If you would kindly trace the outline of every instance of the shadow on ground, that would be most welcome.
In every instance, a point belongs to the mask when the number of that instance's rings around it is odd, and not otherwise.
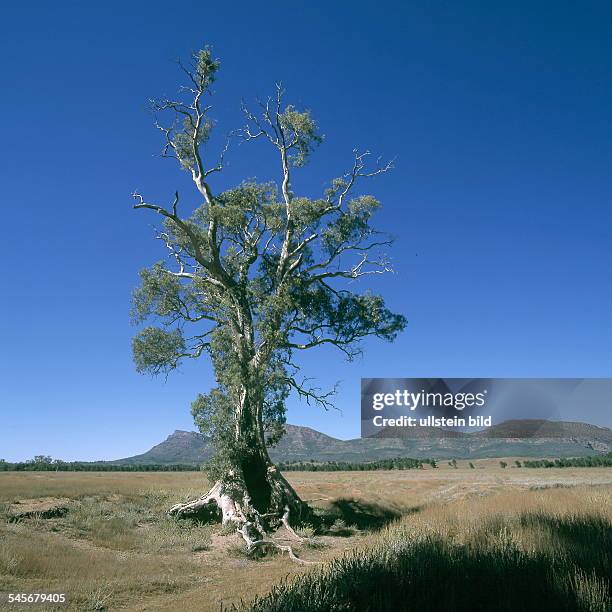
[[[354,532],[347,527],[354,527],[360,530],[373,531],[379,530],[389,523],[398,519],[403,515],[417,513],[421,507],[414,507],[401,512],[394,508],[375,503],[347,498],[341,498],[333,501],[325,508],[325,512],[321,517],[323,525],[329,528],[340,519],[347,526],[346,530],[338,529],[334,530],[334,535],[349,536]]]

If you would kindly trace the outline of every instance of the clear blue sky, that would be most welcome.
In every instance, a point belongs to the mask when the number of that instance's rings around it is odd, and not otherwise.
[[[464,2],[285,3],[120,2],[13,2],[4,6],[0,54],[2,77],[2,235],[3,288],[1,306],[0,456],[12,461],[43,453],[66,459],[116,458],[144,451],[177,428],[193,429],[188,406],[197,392],[211,387],[211,370],[205,363],[190,364],[166,381],[137,375],[131,362],[129,300],[139,269],[165,256],[152,236],[153,215],[131,209],[133,189],[165,202],[178,187],[187,195],[187,178],[170,161],[157,158],[160,142],[146,108],[148,97],[174,92],[180,76],[172,60],[210,42],[223,63],[214,104],[220,134],[241,124],[239,100],[266,96],[281,79],[291,100],[312,110],[328,138],[296,185],[313,196],[344,169],[356,144],[397,159],[397,171],[370,185],[385,205],[379,224],[398,236],[393,255],[397,274],[374,284],[410,322],[395,344],[368,342],[364,359],[349,365],[329,349],[304,356],[304,368],[324,386],[343,381],[336,403],[343,411],[324,413],[291,399],[288,419],[345,438],[359,435],[359,377],[453,376],[602,377],[612,376],[612,5],[608,2]],[[246,177],[271,178],[277,167],[243,147],[229,156],[231,167],[213,186],[222,189]],[[610,412],[595,414],[585,406],[583,419],[611,426]]]

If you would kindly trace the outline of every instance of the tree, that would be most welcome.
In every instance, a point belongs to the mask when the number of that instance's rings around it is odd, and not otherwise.
[[[392,341],[405,325],[405,318],[388,310],[382,297],[369,292],[354,293],[347,282],[391,271],[384,251],[392,241],[371,226],[371,218],[380,205],[375,197],[358,192],[361,180],[388,172],[392,163],[369,165],[370,153],[355,151],[350,169],[332,182],[318,199],[295,194],[292,188],[293,173],[305,165],[322,138],[310,113],[284,103],[282,87],[255,112],[243,105],[246,126],[233,134],[244,143],[265,143],[278,160],[280,184],[245,181],[230,189],[216,191],[212,182],[223,171],[227,143],[214,163],[209,163],[210,136],[213,126],[207,101],[220,66],[208,47],[194,54],[190,65],[179,64],[187,81],[177,98],[154,101],[156,115],[171,115],[170,123],[155,122],[164,139],[163,156],[174,158],[193,180],[197,204],[188,216],[179,212],[179,192],[167,208],[151,202],[134,192],[135,208],[152,210],[162,217],[163,224],[156,236],[166,247],[170,264],[161,261],[140,273],[141,281],[133,296],[133,316],[138,323],[154,316],[160,324],[143,328],[133,340],[133,355],[138,372],[167,375],[184,360],[209,355],[215,370],[216,387],[198,396],[192,404],[192,414],[200,430],[211,437],[217,453],[208,471],[216,483],[205,496],[170,508],[172,515],[219,514],[224,523],[234,522],[251,551],[270,545],[268,532],[279,525],[307,519],[310,510],[270,460],[267,448],[277,442],[284,432],[286,398],[292,390],[309,403],[329,408],[333,391],[323,392],[302,380],[295,356],[301,351],[331,344],[351,359],[361,352],[359,341],[369,335]]]
[[[37,455],[29,462],[38,465],[48,465],[52,464],[53,460],[51,456],[39,455]]]

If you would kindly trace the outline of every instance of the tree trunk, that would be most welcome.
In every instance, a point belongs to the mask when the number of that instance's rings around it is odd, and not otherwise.
[[[193,501],[175,505],[168,512],[173,515],[182,516],[209,515],[211,520],[218,517],[224,524],[230,521],[240,522],[247,519],[252,514],[257,514],[267,524],[272,527],[277,526],[288,509],[293,523],[309,518],[310,510],[268,457],[264,448],[264,452],[255,452],[245,457],[240,466],[229,471],[227,475],[216,482],[207,494]]]
[[[222,524],[235,523],[237,532],[245,539],[249,553],[270,546],[286,549],[269,539],[269,533],[284,525],[292,536],[299,539],[289,523],[296,524],[309,518],[312,510],[301,499],[270,459],[266,446],[258,410],[250,411],[244,403],[237,412],[237,422],[242,424],[236,427],[236,439],[242,441],[248,440],[248,451],[242,453],[239,460],[212,487],[204,496],[189,502],[176,504],[168,510],[170,515],[182,517],[195,517],[208,521],[221,520]],[[298,560],[289,548],[290,557]]]

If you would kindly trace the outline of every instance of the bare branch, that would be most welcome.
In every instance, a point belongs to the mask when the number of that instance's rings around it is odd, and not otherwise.
[[[137,209],[143,208],[153,210],[159,214],[173,221],[188,237],[194,251],[196,261],[205,268],[209,269],[211,264],[204,256],[202,252],[199,240],[187,223],[180,218],[177,213],[177,209],[179,198],[178,190],[175,194],[175,198],[172,204],[172,212],[158,205],[147,203],[144,199],[142,195],[137,192],[133,192],[133,197],[136,201],[133,207]]]
[[[394,158],[386,163],[381,165],[381,158],[377,158],[376,168],[370,171],[366,170],[367,158],[372,154],[367,150],[360,153],[358,149],[354,149],[353,152],[354,159],[352,168],[342,176],[337,186],[328,190],[327,200],[330,205],[323,211],[323,215],[342,209],[345,199],[350,193],[360,178],[369,178],[386,173],[394,168]]]
[[[287,384],[295,390],[300,398],[304,399],[309,406],[313,402],[326,410],[336,407],[331,401],[327,399],[337,394],[338,383],[335,384],[333,389],[327,392],[321,392],[320,388],[316,387],[307,387],[306,384],[309,379],[305,378],[301,383],[297,382],[294,376],[289,376],[285,378]]]

